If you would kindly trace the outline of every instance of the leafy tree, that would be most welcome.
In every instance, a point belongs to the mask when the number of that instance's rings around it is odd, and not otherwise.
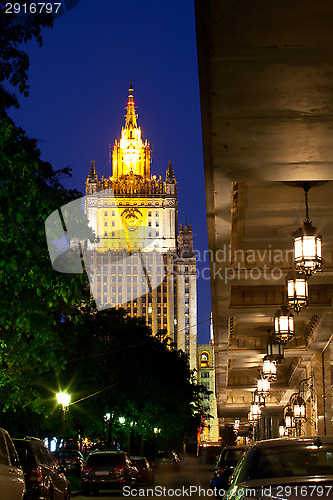
[[[221,429],[220,436],[222,439],[223,444],[226,446],[231,446],[235,445],[237,439],[237,435],[231,425],[224,425]]]
[[[28,78],[29,58],[27,54],[21,50],[21,46],[25,43],[34,38],[41,47],[42,43],[42,38],[41,34],[42,28],[53,26],[53,19],[52,14],[47,14],[46,12],[30,14],[29,7],[31,1],[23,0],[14,2],[21,5],[28,4],[28,12],[20,15],[6,12],[6,2],[0,2],[0,31],[1,35],[0,52],[0,106],[3,108],[13,105],[18,106],[18,101],[15,95],[4,89],[3,83],[8,82],[13,86],[18,88],[21,93],[28,97],[29,91]],[[23,6],[20,11],[23,12]]]
[[[150,330],[142,319],[128,317],[123,310],[112,309],[95,313],[91,309],[81,313],[84,319],[78,326],[68,319],[62,325],[61,337],[66,338],[67,362],[64,370],[54,374],[54,387],[58,384],[72,395],[72,401],[80,401],[71,406],[67,416],[68,428],[72,427],[73,432],[79,429],[91,435],[97,436],[102,434],[104,422],[103,418],[106,413],[113,414],[113,430],[116,436],[127,426],[127,431],[131,430],[139,436],[154,436],[154,428],[162,430],[160,436],[166,438],[183,437],[195,429],[199,421],[200,403],[199,392],[203,388],[194,383],[184,353],[177,350],[167,338],[162,342],[156,337],[152,336]],[[121,415],[126,418],[125,427],[119,425],[118,419]],[[53,402],[46,413],[50,413]],[[50,419],[46,425],[53,425]],[[54,402],[54,392],[52,396]]]

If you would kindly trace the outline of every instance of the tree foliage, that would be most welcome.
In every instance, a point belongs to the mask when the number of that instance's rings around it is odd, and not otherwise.
[[[111,309],[97,313],[89,310],[84,313],[84,320],[76,327],[69,321],[63,324],[63,333],[67,340],[68,359],[66,369],[61,375],[62,383],[74,396],[74,400],[83,400],[72,407],[73,420],[78,419],[77,425],[82,425],[81,413],[86,414],[86,431],[92,431],[97,420],[102,425],[104,416],[107,412],[115,417],[124,416],[128,426],[131,421],[138,435],[153,435],[154,429],[161,429],[161,435],[167,438],[184,436],[197,425],[199,406],[199,387],[193,382],[186,356],[173,345],[168,338],[160,339],[151,335],[151,331],[143,319],[126,316],[123,310]]]
[[[6,2],[0,2],[0,82],[1,90],[0,94],[1,100],[0,105],[3,107],[8,107],[12,105],[18,106],[17,97],[4,89],[2,85],[5,81],[9,83],[14,87],[18,87],[20,93],[28,97],[29,91],[28,78],[29,58],[26,52],[21,49],[22,45],[34,38],[41,47],[42,39],[41,32],[44,27],[52,27],[53,23],[53,19],[52,15],[45,12],[31,14],[28,9],[27,13],[21,15],[6,12]],[[15,1],[21,5],[25,4],[29,5],[31,1],[24,0]]]

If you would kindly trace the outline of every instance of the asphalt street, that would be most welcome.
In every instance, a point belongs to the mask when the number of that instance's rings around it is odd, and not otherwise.
[[[211,498],[215,498],[212,490],[208,490],[210,481],[213,476],[214,464],[205,465],[198,462],[196,458],[191,457],[182,462],[180,472],[168,471],[156,471],[154,485],[148,487],[140,485],[129,487],[124,487],[124,490],[113,491],[109,490],[105,491],[101,491],[98,495],[91,494],[87,497],[80,495],[76,498],[80,500],[89,498],[91,500],[100,500],[106,498],[111,498],[114,500],[128,498],[146,498],[150,499],[167,498],[189,498],[194,499]]]

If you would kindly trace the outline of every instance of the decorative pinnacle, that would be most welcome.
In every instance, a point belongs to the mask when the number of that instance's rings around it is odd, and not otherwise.
[[[136,117],[134,103],[133,99],[133,95],[132,76],[131,78],[129,92],[126,117],[125,128],[137,128]]]
[[[96,174],[95,164],[95,160],[91,160],[91,164],[90,173],[91,176],[95,176]]]

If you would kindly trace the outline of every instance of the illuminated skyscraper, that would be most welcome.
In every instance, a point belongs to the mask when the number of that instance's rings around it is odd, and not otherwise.
[[[125,124],[121,131],[120,141],[115,140],[112,156],[112,176],[99,179],[93,160],[86,183],[86,213],[94,228],[99,241],[90,247],[90,267],[95,270],[92,282],[92,293],[102,307],[117,306],[122,305],[130,315],[145,317],[154,335],[163,330],[167,330],[168,334],[189,357],[191,368],[196,368],[197,322],[196,260],[193,250],[193,238],[191,224],[184,226],[180,224],[178,232],[177,211],[177,183],[170,160],[164,180],[150,173],[151,155],[149,143],[141,139],[141,129],[138,125],[133,98],[133,89],[130,85]],[[131,262],[127,259],[131,254]]]

